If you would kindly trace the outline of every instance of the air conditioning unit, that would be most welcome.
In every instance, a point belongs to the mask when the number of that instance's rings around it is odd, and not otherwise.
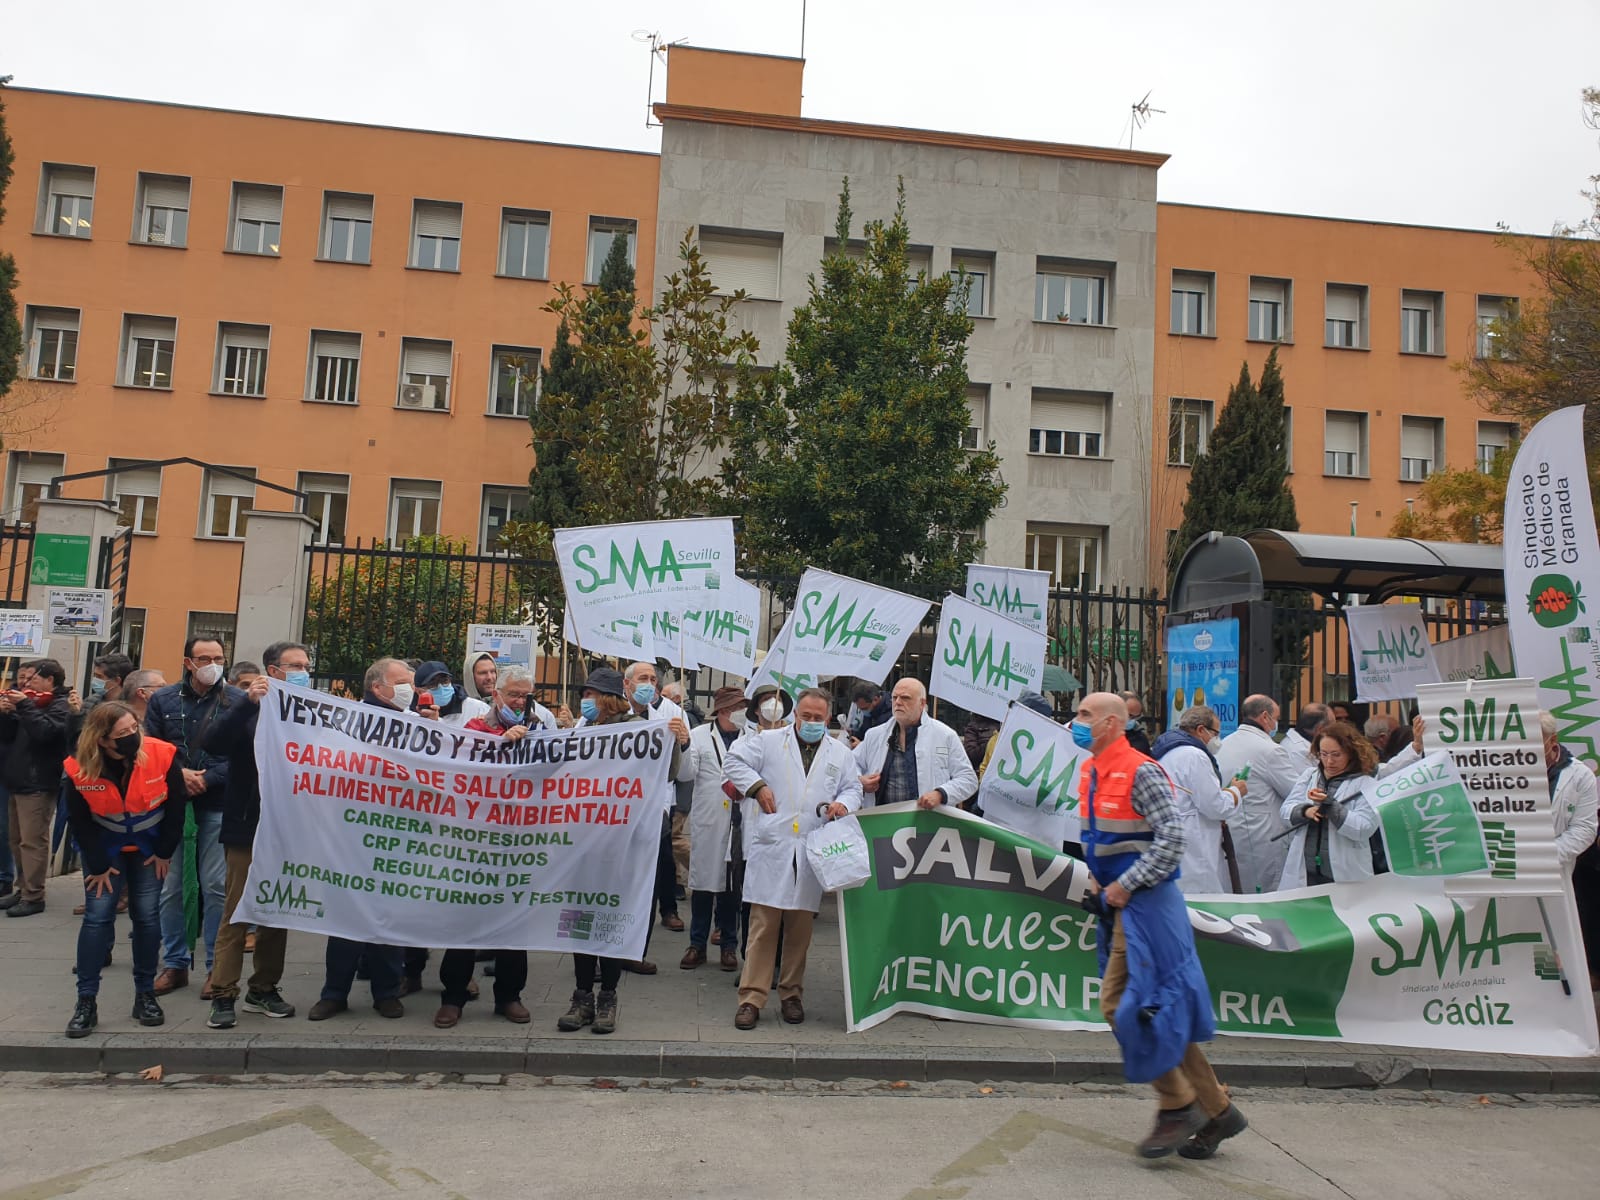
[[[411,409],[436,409],[436,386],[408,383],[401,385],[399,407]]]

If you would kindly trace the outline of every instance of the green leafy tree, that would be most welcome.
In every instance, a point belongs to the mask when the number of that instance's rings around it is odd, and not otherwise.
[[[998,505],[1004,493],[993,448],[965,451],[961,439],[968,425],[966,343],[973,327],[964,302],[965,283],[911,273],[903,185],[892,219],[867,222],[863,256],[847,253],[852,217],[847,180],[840,197],[835,246],[811,281],[809,299],[791,318],[786,359],[738,408],[723,480],[745,516],[743,549],[757,570],[793,577],[809,564],[934,595],[962,585],[964,566],[978,547],[976,534]]]
[[[10,253],[0,252],[0,402],[6,396],[15,381],[23,352],[22,331],[15,298],[17,274],[15,261]],[[13,173],[14,152],[6,125],[4,89],[11,76],[0,77],[0,221],[5,217],[5,199]]]
[[[1501,543],[1503,538],[1503,519],[1507,485],[1514,452],[1503,451],[1496,455],[1490,471],[1484,472],[1476,468],[1446,468],[1431,475],[1420,485],[1417,508],[1400,512],[1391,523],[1390,536],[1442,541]]]

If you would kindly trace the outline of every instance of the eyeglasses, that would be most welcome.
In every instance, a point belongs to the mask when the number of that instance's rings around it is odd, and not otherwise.
[[[199,665],[220,665],[224,664],[226,660],[224,656],[191,656],[191,661]]]
[[[1221,736],[1220,725],[1216,726],[1208,727],[1208,732],[1214,736]]]
[[[1319,750],[1316,755],[1322,760],[1330,760],[1341,759],[1347,757],[1346,753],[1341,749],[1336,749],[1331,751]]]

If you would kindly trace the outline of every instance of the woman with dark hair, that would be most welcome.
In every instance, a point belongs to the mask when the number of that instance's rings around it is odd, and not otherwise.
[[[97,1025],[97,999],[102,969],[113,942],[118,896],[126,887],[133,927],[132,941],[134,992],[133,1017],[146,1027],[164,1024],[164,1015],[153,990],[160,945],[159,896],[169,861],[182,840],[187,796],[181,764],[173,744],[143,734],[133,709],[118,701],[104,701],[86,715],[74,756],[64,759],[68,787],[68,816],[84,861],[85,908],[77,946],[77,1005],[65,1033],[70,1038],[86,1037]]]
[[[1304,772],[1280,810],[1282,819],[1294,830],[1280,884],[1280,890],[1322,884],[1351,882],[1372,877],[1375,873],[1371,841],[1379,822],[1367,794],[1378,767],[1378,754],[1369,741],[1347,722],[1335,721],[1318,732],[1313,749],[1318,763]]]

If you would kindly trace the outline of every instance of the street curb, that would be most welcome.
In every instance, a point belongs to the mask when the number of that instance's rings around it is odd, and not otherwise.
[[[196,1075],[375,1073],[495,1076],[514,1074],[591,1078],[816,1080],[949,1081],[993,1083],[1123,1084],[1120,1059],[1113,1053],[1064,1053],[1008,1048],[671,1042],[578,1038],[359,1037],[307,1040],[277,1035],[216,1034],[200,1037],[130,1033],[97,1034],[77,1041],[45,1033],[0,1033],[0,1072],[125,1074],[160,1064],[168,1072]],[[1215,1043],[1209,1054],[1221,1080],[1239,1087],[1432,1090],[1463,1093],[1600,1094],[1600,1061],[1462,1054],[1431,1061],[1414,1055],[1370,1053],[1341,1057],[1230,1051],[1226,1043]]]

